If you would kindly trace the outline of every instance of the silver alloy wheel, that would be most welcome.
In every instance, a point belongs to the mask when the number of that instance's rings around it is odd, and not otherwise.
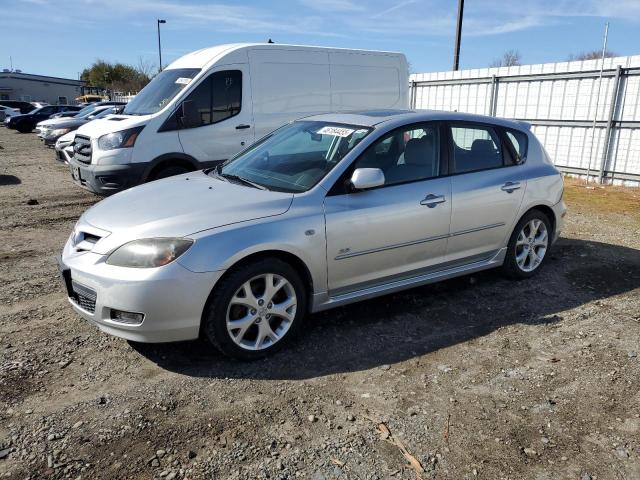
[[[525,272],[530,272],[536,269],[541,263],[546,253],[548,245],[548,232],[545,224],[541,219],[534,218],[524,225],[518,236],[515,246],[516,251],[515,256],[518,267]]]
[[[295,318],[297,305],[297,299],[295,290],[290,282],[283,276],[271,273],[257,275],[241,285],[233,296],[227,308],[226,325],[231,339],[240,347],[247,350],[262,350],[270,347],[283,338],[290,328]]]

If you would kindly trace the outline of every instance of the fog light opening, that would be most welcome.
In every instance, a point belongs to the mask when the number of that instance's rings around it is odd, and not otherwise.
[[[130,325],[138,325],[142,323],[144,318],[144,314],[140,313],[131,312],[123,311],[115,309],[110,309],[110,318],[112,321]]]

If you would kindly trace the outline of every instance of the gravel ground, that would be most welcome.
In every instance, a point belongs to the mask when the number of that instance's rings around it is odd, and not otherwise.
[[[67,167],[56,162],[52,151],[44,148],[34,135],[0,130],[0,477],[17,478],[312,479],[640,479],[640,190],[613,188],[586,190],[576,184],[567,185],[566,196],[570,209],[566,229],[542,272],[532,280],[512,282],[491,271],[423,287],[311,316],[305,334],[287,351],[254,363],[237,363],[221,357],[202,342],[142,346],[106,336],[72,313],[59,282],[54,261],[80,213],[99,199],[72,184]]]

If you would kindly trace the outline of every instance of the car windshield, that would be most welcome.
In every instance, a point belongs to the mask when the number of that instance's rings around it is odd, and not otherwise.
[[[103,118],[115,112],[115,107],[108,107],[110,108],[106,108],[99,112],[95,114],[93,115],[95,115],[94,119]]]
[[[81,109],[82,110],[77,111],[76,116],[78,118],[84,117],[86,115],[91,113],[96,107],[95,105],[88,105]]]
[[[297,193],[308,190],[321,180],[350,151],[369,133],[372,129],[358,126],[312,121],[297,121],[280,128],[219,168],[212,170],[209,174],[240,183],[252,184],[259,188]]]
[[[159,111],[167,105],[179,92],[185,88],[200,71],[200,69],[193,68],[185,69],[171,69],[162,71],[128,103],[123,113],[127,115],[148,115]]]

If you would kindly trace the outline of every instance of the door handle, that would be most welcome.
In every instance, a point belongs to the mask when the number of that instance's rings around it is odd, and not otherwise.
[[[246,129],[250,128],[252,126],[245,124],[239,124],[241,125],[237,125],[235,128],[239,130]]]
[[[430,208],[433,208],[439,204],[445,202],[446,200],[444,196],[442,195],[428,194],[424,199],[420,201],[420,204],[426,206]]]
[[[510,193],[518,189],[520,189],[520,182],[506,182],[501,188],[501,190]]]

